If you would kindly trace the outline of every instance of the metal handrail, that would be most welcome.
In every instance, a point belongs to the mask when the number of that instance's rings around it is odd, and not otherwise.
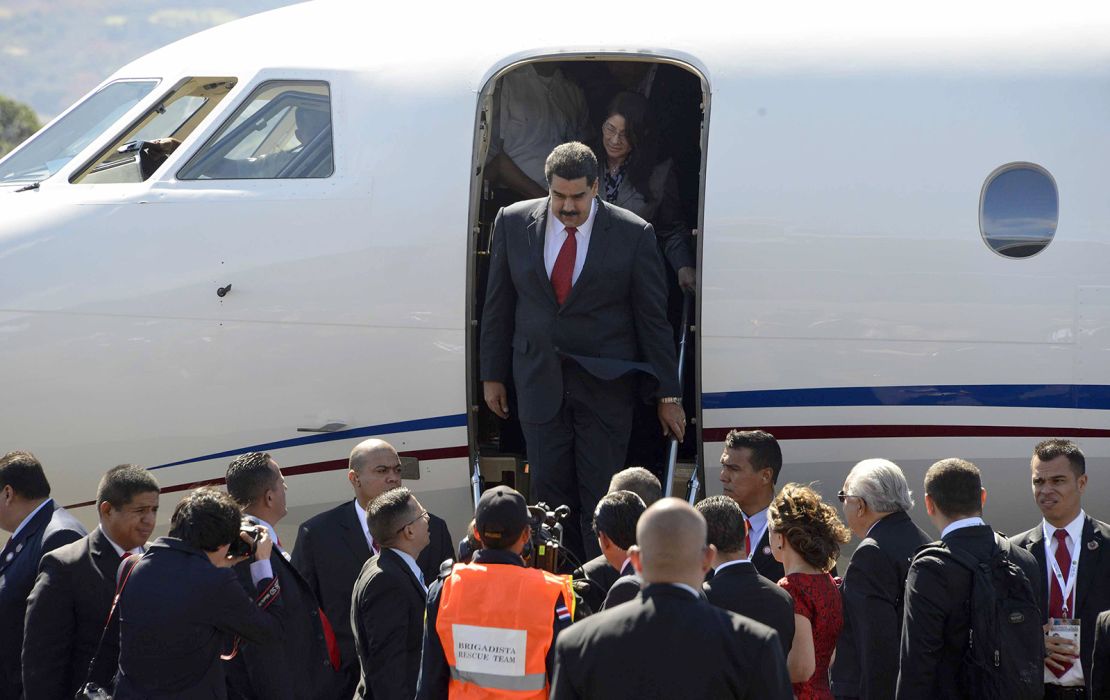
[[[679,395],[683,395],[683,369],[685,362],[687,338],[689,334],[689,315],[691,294],[683,289],[683,306],[681,322],[681,332],[677,365],[678,369],[678,377]],[[679,442],[677,437],[671,435],[667,463],[666,481],[664,487],[664,495],[668,497],[672,496]]]
[[[480,499],[482,493],[480,463],[480,457],[476,455],[474,462],[474,466],[471,479],[472,493],[475,508],[475,510]]]

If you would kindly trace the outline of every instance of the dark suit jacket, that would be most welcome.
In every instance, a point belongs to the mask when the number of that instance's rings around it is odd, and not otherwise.
[[[587,562],[580,568],[573,572],[572,577],[576,583],[585,582],[586,586],[580,587],[576,585],[576,590],[592,612],[600,611],[608,592],[620,575],[608,562],[603,554]]]
[[[1091,699],[1096,700],[1110,700],[1110,609],[1103,612],[1098,616],[1095,627],[1095,641],[1093,647],[1092,669],[1091,675],[1086,677],[1087,687],[1091,689]]]
[[[769,539],[770,530],[767,526],[758,544],[753,549],[749,557],[759,574],[776,583],[786,575],[783,565],[776,560],[770,550]]]
[[[218,657],[229,650],[232,636],[237,634],[245,643],[268,643],[278,640],[284,632],[280,592],[264,611],[244,591],[233,570],[213,566],[205,553],[171,537],[161,537],[153,543],[147,553],[135,566],[121,594],[119,605],[119,635],[106,635],[104,649],[111,655],[118,647],[119,679],[114,696],[116,700],[143,700],[169,698],[176,700],[224,700],[227,696],[224,663]],[[268,579],[257,587],[260,593],[268,587]]]
[[[969,623],[968,601],[971,593],[972,573],[954,561],[930,555],[916,558],[910,567],[905,588],[904,614],[900,648],[900,666],[896,694],[897,700],[928,700],[970,698],[969,689],[959,687],[960,670],[967,642]],[[952,549],[962,549],[983,560],[989,557],[995,544],[996,535],[988,525],[963,528],[951,532],[942,540]],[[1016,546],[1011,548],[1014,563],[1021,567],[1031,582],[1037,574],[1036,561],[1028,552]]]
[[[905,583],[911,561],[917,549],[933,540],[914,523],[908,514],[900,511],[886,516],[877,522],[856,549],[848,565],[841,588],[843,601],[844,621],[830,673],[832,693],[838,697],[886,700],[894,696],[898,671],[898,651],[900,643]]]
[[[426,592],[402,558],[392,550],[387,548],[366,562],[356,582],[352,598],[351,625],[354,631],[355,643],[361,666],[361,677],[355,697],[379,700],[412,700],[415,696],[421,658]]]
[[[600,609],[606,610],[634,599],[639,595],[643,587],[643,582],[629,562],[620,573],[619,577],[610,588]]]
[[[690,229],[685,220],[673,161],[667,158],[656,165],[650,174],[647,191],[640,192],[628,177],[621,178],[613,204],[632,212],[651,223],[656,234],[663,257],[675,272],[683,267],[695,267],[695,257],[692,245]],[[603,178],[605,173],[604,150],[599,149],[599,178]]]
[[[661,698],[747,698],[762,700],[788,700],[793,697],[783,652],[773,629],[711,605],[678,587],[664,584],[648,586],[639,600],[597,614],[571,626],[558,638],[551,700],[568,700],[578,698],[603,698],[607,700]]]
[[[309,585],[332,625],[340,650],[343,668],[358,670],[358,662],[350,620],[350,610],[352,594],[356,580],[371,553],[351,499],[343,503],[308,520],[300,526],[291,561]],[[444,560],[454,558],[453,542],[444,520],[431,514],[429,522],[430,542],[417,560],[425,581],[434,581]]]
[[[239,655],[227,666],[229,697],[256,700],[333,700],[340,692],[340,681],[332,667],[319,614],[319,605],[310,586],[276,547],[272,551],[270,560],[274,575],[281,587],[284,623],[284,635],[272,643],[241,643]],[[251,579],[248,562],[235,566],[240,583],[248,594],[253,596],[256,588]]]
[[[84,537],[88,533],[80,523],[62,507],[56,507],[50,498],[20,532],[17,536],[10,538],[0,557],[0,643],[0,698],[19,698],[22,692],[21,655],[27,599],[33,588],[42,555]]]
[[[1089,677],[1091,669],[1095,621],[1101,611],[1110,609],[1110,551],[1110,526],[1087,515],[1084,520],[1076,587],[1076,607],[1081,626],[1080,655],[1085,679]],[[1042,525],[1038,526],[1011,538],[1011,542],[1030,551],[1035,558],[1039,568],[1037,578],[1032,580],[1035,590],[1039,592],[1043,620],[1047,623],[1048,611],[1049,586]]]
[[[501,210],[495,219],[485,303],[481,323],[480,358],[482,380],[507,383],[511,372],[517,391],[520,421],[543,424],[557,413],[563,398],[561,361],[573,357],[587,372],[607,381],[638,370],[654,375],[658,383],[654,396],[680,396],[673,332],[666,316],[667,286],[652,227],[634,214],[599,200],[584,267],[562,308],[558,304],[543,261],[549,198],[519,202]],[[593,402],[600,412],[606,409]]]
[[[785,657],[791,648],[795,630],[793,598],[784,589],[759,574],[751,562],[738,562],[715,572],[712,578],[702,586],[709,603],[764,624],[776,630]]]
[[[70,699],[85,682],[110,610],[116,587],[116,576],[121,559],[104,533],[98,528],[87,536],[42,556],[37,579],[28,601],[23,646],[23,679],[25,696],[32,700]],[[102,659],[114,673],[116,659]]]

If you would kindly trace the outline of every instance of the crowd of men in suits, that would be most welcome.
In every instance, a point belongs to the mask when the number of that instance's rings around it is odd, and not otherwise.
[[[1110,607],[1110,526],[1087,516],[1079,503],[1087,481],[1084,454],[1067,440],[1040,443],[1031,458],[1032,488],[1043,522],[1012,541],[1000,540],[981,518],[985,496],[977,468],[963,459],[940,460],[925,477],[925,511],[942,538],[936,544],[907,515],[914,505],[902,470],[887,460],[865,460],[851,469],[839,495],[847,524],[860,540],[837,594],[823,564],[819,571],[845,622],[818,662],[794,663],[815,639],[792,594],[775,584],[784,578],[781,523],[770,518],[783,463],[778,442],[764,431],[733,431],[727,436],[719,473],[723,494],[696,505],[660,497],[659,481],[644,468],[614,473],[625,458],[637,401],[654,406],[661,433],[682,441],[686,426],[662,265],[650,223],[598,197],[598,161],[589,147],[574,141],[555,146],[542,163],[549,196],[505,207],[495,219],[480,339],[480,375],[485,403],[501,419],[515,411],[526,440],[533,499],[570,508],[563,545],[587,563],[572,577],[525,565],[539,554],[524,496],[504,486],[482,493],[468,537],[474,557],[458,564],[448,528],[402,486],[399,453],[383,440],[369,439],[352,449],[347,477],[353,498],[302,523],[293,552],[284,549],[274,527],[287,515],[286,484],[279,465],[267,453],[242,454],[226,468],[226,492],[202,487],[179,502],[167,535],[148,545],[158,507],[159,485],[148,471],[126,464],[105,473],[95,498],[99,525],[91,534],[53,501],[42,465],[28,452],[11,453],[0,459],[0,527],[12,534],[0,555],[0,700],[68,698],[91,684],[123,698],[305,699],[490,697],[525,698],[788,698],[821,668],[820,692],[846,698],[979,698],[983,688],[967,683],[969,636],[978,619],[966,605],[978,591],[974,564],[1005,551],[1007,571],[1024,582],[1030,609],[1010,611],[1010,622],[1039,620],[1021,677],[1048,698],[1107,698],[1110,621],[1097,615]]]
[[[794,642],[794,608],[789,594],[775,584],[783,572],[766,553],[766,515],[782,465],[774,438],[762,431],[732,432],[720,461],[723,494],[691,506],[662,496],[658,480],[644,468],[629,468],[614,476],[592,519],[600,555],[567,578],[523,567],[532,535],[524,497],[504,486],[488,490],[479,503],[470,535],[479,548],[471,564],[452,564],[455,554],[447,527],[402,486],[397,452],[382,440],[367,440],[352,451],[347,475],[354,498],[303,523],[293,553],[283,550],[274,527],[286,515],[286,483],[276,462],[264,453],[243,454],[226,469],[227,493],[203,488],[185,499],[173,514],[170,535],[149,543],[158,511],[159,485],[148,470],[125,464],[107,471],[97,490],[98,527],[91,533],[52,500],[43,468],[29,452],[13,452],[0,459],[0,527],[13,533],[0,556],[0,696],[7,698],[70,698],[88,682],[114,689],[115,697],[342,698],[547,697],[792,697],[786,662]],[[969,552],[983,562],[1003,548],[1035,604],[1038,643],[1032,657],[1045,698],[1109,698],[1110,683],[1110,526],[1086,514],[1081,503],[1088,479],[1083,451],[1066,439],[1036,444],[1030,466],[1032,492],[1043,519],[1028,531],[1004,540],[981,519],[986,496],[977,468],[962,459],[941,459],[925,476],[925,512],[942,537],[936,543],[908,517],[913,503],[902,472],[888,460],[864,460],[849,472],[840,494],[845,522],[860,540],[840,583],[844,623],[829,676],[835,698],[980,698],[966,683],[974,576],[937,547]],[[517,678],[483,672],[481,662],[464,658],[467,649],[511,649],[511,640],[488,647],[482,629],[510,630],[530,613],[534,619]],[[255,555],[228,554],[233,539],[255,546]],[[1075,619],[1071,635],[1056,624]]]

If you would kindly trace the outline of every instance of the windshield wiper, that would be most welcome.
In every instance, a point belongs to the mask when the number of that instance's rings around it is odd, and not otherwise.
[[[32,190],[38,190],[40,186],[40,182],[35,182],[16,189],[14,192],[22,192]]]

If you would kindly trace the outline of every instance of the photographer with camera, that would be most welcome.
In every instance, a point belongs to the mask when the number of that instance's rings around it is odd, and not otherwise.
[[[471,564],[458,564],[443,573],[429,588],[422,663],[417,695],[420,700],[481,696],[539,700],[547,697],[553,664],[553,650],[557,635],[571,624],[574,600],[569,578],[525,566],[521,554],[533,535],[526,501],[520,493],[503,485],[486,491],[480,498],[475,515],[475,534],[483,548],[475,552]]]
[[[240,456],[231,462],[226,472],[227,492],[241,508],[246,519],[267,532],[275,543],[269,559],[275,580],[281,585],[285,633],[279,640],[269,644],[243,644],[237,657],[230,662],[227,671],[229,697],[241,700],[331,700],[341,694],[338,675],[339,653],[330,624],[323,613],[311,587],[289,562],[274,528],[287,514],[286,495],[287,485],[278,465],[268,453],[252,452]],[[248,564],[244,562],[234,568],[244,589],[250,594],[254,587]]]
[[[239,507],[226,493],[203,487],[183,499],[174,510],[168,536],[158,538],[132,569],[125,560],[121,568],[122,588],[112,624],[106,632],[101,653],[111,654],[117,644],[119,663],[114,700],[162,697],[227,699],[227,690],[221,653],[235,654],[239,642],[272,643],[283,635],[283,611],[280,586],[273,574],[269,559],[273,544],[268,531],[251,526],[245,532]],[[257,594],[255,601],[245,593],[231,567],[248,559]],[[233,556],[232,542],[246,552]]]

